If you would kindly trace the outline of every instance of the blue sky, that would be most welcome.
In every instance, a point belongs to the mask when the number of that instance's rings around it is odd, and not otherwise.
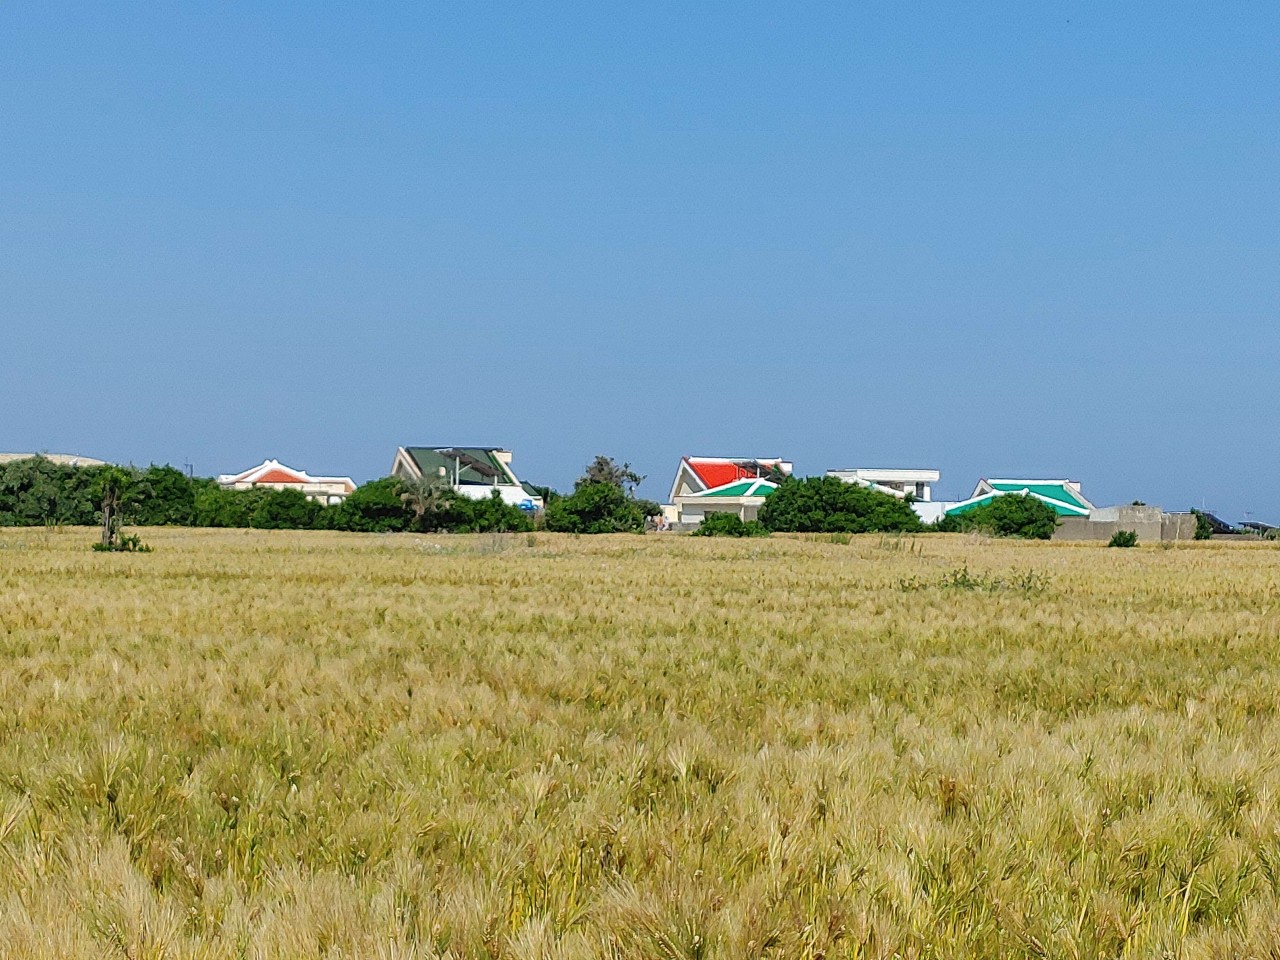
[[[697,4],[67,4],[0,5],[0,349],[5,354],[0,449],[68,451],[126,461],[192,463],[201,474],[240,469],[270,455],[311,471],[380,476],[400,443],[491,443],[512,447],[520,474],[565,488],[598,451],[631,461],[662,496],[681,454],[789,456],[805,474],[843,466],[933,466],[943,471],[940,493],[965,495],[980,475],[1070,475],[1099,504],[1133,499],[1280,520],[1280,451],[1269,430],[1278,419],[1280,103],[1275,67],[1280,11],[1273,5],[1059,3]]]

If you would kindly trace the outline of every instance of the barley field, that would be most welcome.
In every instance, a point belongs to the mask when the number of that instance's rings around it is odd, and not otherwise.
[[[0,955],[7,958],[661,958],[1280,957],[1280,550],[1265,544],[1196,544],[1114,551],[1087,544],[1012,543],[948,536],[728,541],[684,537],[428,536],[148,530],[149,556],[91,553],[92,530],[0,530]]]

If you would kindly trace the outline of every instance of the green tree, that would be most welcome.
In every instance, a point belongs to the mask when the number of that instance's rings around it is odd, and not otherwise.
[[[413,529],[426,532],[451,529],[465,524],[470,511],[464,500],[445,479],[437,476],[424,476],[400,482],[400,499],[412,516],[411,525]]]
[[[764,527],[772,531],[805,532],[916,532],[924,528],[909,503],[893,496],[832,477],[787,478],[766,501],[760,511],[759,520]]]
[[[0,466],[0,526],[28,526],[49,523],[76,525],[93,525],[97,523],[99,507],[96,480],[103,467],[76,467],[56,464],[41,455],[14,461]]]
[[[647,518],[660,512],[660,507],[650,501],[636,500],[634,489],[644,478],[633,470],[628,463],[619,464],[610,457],[598,455],[588,464],[583,474],[575,483],[574,492],[547,505],[544,517],[545,529],[558,532],[589,533],[643,532]]]
[[[108,466],[97,475],[95,489],[100,506],[101,532],[100,548],[104,550],[115,550],[119,548],[125,509],[137,491],[137,481],[133,472],[117,466]]]
[[[973,508],[963,513],[947,515],[934,528],[942,532],[983,532],[996,536],[1030,539],[1050,539],[1058,523],[1057,513],[1044,502],[1028,494],[1007,494],[997,496],[987,503]]]
[[[286,529],[297,530],[312,529],[317,526],[323,507],[296,489],[266,490],[250,515],[250,526],[257,529]]]
[[[603,455],[597,455],[587,466],[583,475],[577,482],[577,486],[592,484],[607,484],[618,487],[628,494],[634,496],[635,489],[645,478],[634,471],[629,463],[618,464],[613,458]]]
[[[459,526],[455,529],[473,532],[522,532],[531,529],[531,521],[520,509],[505,502],[498,491],[494,490],[488,498],[477,500],[465,500],[458,505],[464,518]]]
[[[261,489],[239,490],[221,488],[215,481],[205,480],[198,483],[194,498],[195,524],[202,527],[246,528],[252,526],[251,521],[254,511],[267,492]]]
[[[1208,540],[1213,536],[1214,530],[1213,524],[1209,519],[1202,511],[1193,509],[1191,512],[1195,517],[1196,525],[1194,536],[1194,540]]]
[[[362,484],[338,505],[328,509],[324,516],[325,525],[331,529],[361,532],[399,532],[408,530],[413,522],[413,514],[402,497],[402,481],[395,477],[388,477]]]
[[[604,482],[580,484],[573,494],[560,498],[547,507],[544,516],[545,527],[550,531],[585,534],[628,532],[643,532],[646,518],[644,509],[619,486]]]
[[[187,475],[172,466],[153,465],[139,475],[136,501],[129,513],[131,522],[141,525],[192,525],[195,520],[195,485]]]

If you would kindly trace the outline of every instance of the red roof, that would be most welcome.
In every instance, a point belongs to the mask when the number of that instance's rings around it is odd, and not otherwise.
[[[685,458],[690,467],[709,489],[725,485],[744,478],[755,478],[766,474],[766,472],[753,463],[748,468],[734,462],[714,461],[691,457]]]
[[[274,483],[301,484],[307,481],[295,474],[279,469],[273,469],[254,479],[254,483]]]

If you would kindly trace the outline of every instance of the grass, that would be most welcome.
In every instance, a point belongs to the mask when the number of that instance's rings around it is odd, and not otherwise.
[[[1010,543],[958,537],[727,540],[680,537],[423,537],[229,531],[147,531],[153,555],[90,553],[86,531],[2,530],[0,536],[0,936],[5,958],[201,958],[1276,957],[1280,948],[1280,551],[1268,544],[1196,544],[1118,551],[1087,544]]]

